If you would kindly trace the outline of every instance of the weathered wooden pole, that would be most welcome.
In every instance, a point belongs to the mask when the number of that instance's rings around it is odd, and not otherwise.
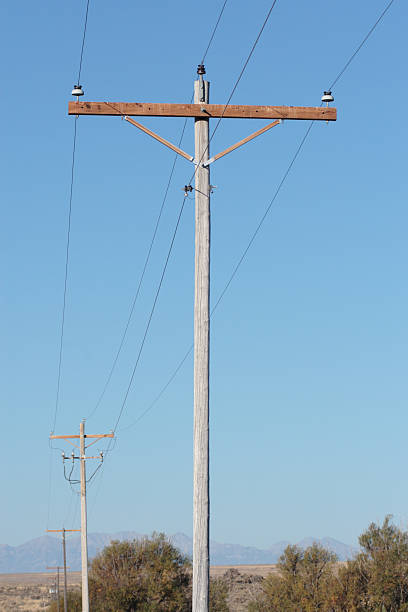
[[[67,605],[67,575],[66,554],[66,539],[65,528],[63,528],[62,531],[63,556],[64,576],[64,612],[68,612]]]
[[[209,158],[209,119],[203,110],[203,117],[195,118],[195,160],[196,164],[195,183],[195,293],[194,316],[194,450],[193,549],[193,593],[192,608],[193,612],[208,612],[209,600],[209,332],[210,262],[210,174],[209,167],[202,166]],[[195,81],[194,102],[205,106],[209,101],[209,83],[203,80],[204,66],[198,66],[199,80]]]
[[[81,550],[82,572],[82,612],[89,612],[88,578],[88,561],[87,538],[87,518],[86,495],[86,467],[85,444],[85,425],[83,420],[80,424],[80,470],[81,492]]]

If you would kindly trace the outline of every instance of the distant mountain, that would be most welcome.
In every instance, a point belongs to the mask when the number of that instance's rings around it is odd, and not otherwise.
[[[29,541],[19,546],[0,545],[0,573],[41,572],[48,566],[62,565],[61,539],[47,535]],[[267,549],[261,549],[233,544],[227,544],[211,541],[210,546],[211,565],[267,564],[276,563],[289,542],[285,541],[278,542]],[[89,558],[93,557],[113,540],[125,540],[138,539],[144,536],[135,532],[120,532],[113,534],[94,533],[88,535],[88,548]],[[358,551],[354,548],[334,539],[327,537],[321,539],[309,537],[298,542],[298,546],[305,548],[315,542],[337,554],[339,560],[345,560],[353,557]],[[67,537],[67,562],[71,570],[80,570],[81,564],[80,537]],[[192,539],[183,533],[177,533],[170,538],[174,545],[185,554],[192,555]]]

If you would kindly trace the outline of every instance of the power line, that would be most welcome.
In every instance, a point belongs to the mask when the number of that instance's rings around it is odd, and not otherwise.
[[[170,186],[174,173],[178,156],[176,153],[161,205],[147,253],[142,271],[137,288],[123,333],[108,376],[101,393],[92,411],[88,417],[88,419],[92,417],[98,408],[105,394],[110,382],[125,341],[139,295],[151,254],[164,208],[167,198]],[[187,123],[187,119],[186,117],[183,127],[178,146],[181,145],[184,135]]]
[[[78,79],[77,84],[79,85],[80,84],[80,80],[82,68],[83,57],[85,41],[87,28],[88,18],[89,6],[90,0],[87,0],[86,12],[85,17],[82,42],[81,48],[78,75]]]
[[[224,297],[258,234],[272,207],[282,187],[309,135],[314,124],[313,120],[308,127],[279,184],[271,200],[259,222],[242,254],[234,268],[226,284],[211,311],[211,317]],[[188,350],[156,397],[140,415],[135,421],[120,430],[122,431],[134,427],[158,402],[178,373],[193,350],[193,344]],[[382,19],[395,0],[391,0],[379,17],[375,23],[370,29],[356,50],[348,60],[331,85],[329,89],[332,89],[347,69],[355,57]]]
[[[155,240],[172,179],[174,174],[176,163],[178,159],[178,154],[176,154],[172,166],[162,202],[147,253],[135,295],[133,299],[128,317],[122,336],[111,367],[101,393],[93,409],[87,418],[88,421],[95,413],[101,403],[112,378],[115,369],[126,338],[133,315],[150,258],[152,250]],[[201,62],[203,64],[212,43],[219,24],[225,9],[228,0],[225,0],[212,31],[210,38],[202,58]],[[188,119],[186,117],[178,144],[179,148],[183,140]],[[194,99],[192,95],[190,102]]]
[[[188,183],[190,185],[196,174],[197,170],[203,159],[203,158],[207,153],[212,140],[222,120],[232,98],[244,73],[249,62],[253,54],[263,32],[268,22],[272,12],[278,0],[274,0],[271,5],[262,25],[258,33],[249,53],[237,78],[226,103],[213,131],[209,139],[208,145],[205,149],[200,159],[199,159],[195,169]]]
[[[67,289],[68,269],[69,265],[70,243],[73,189],[74,181],[75,158],[77,134],[77,123],[78,117],[75,116],[72,154],[70,186],[68,220],[65,256],[64,285],[62,315],[60,335],[58,368],[56,396],[52,431],[55,430],[57,414],[59,405],[62,360],[63,350],[63,345],[65,321]]]
[[[223,290],[211,310],[210,316],[211,318],[218,307],[244,260],[272,207],[303,146],[314,124],[313,120],[309,125],[278,186],[269,204],[260,220],[249,241],[240,258],[234,268]],[[121,429],[121,431],[132,428],[152,409],[162,396],[176,376],[179,371],[193,350],[192,344],[166,383],[155,398],[133,423]]]
[[[148,319],[145,330],[139,350],[125,394],[113,431],[115,433],[123,412],[134,378],[140,359],[145,342],[150,326],[164,278],[177,233],[181,218],[184,209],[186,198],[183,196],[183,201],[179,211],[176,224],[165,261],[162,272],[153,303]]]
[[[68,217],[65,256],[64,280],[63,301],[59,344],[58,367],[56,396],[52,426],[52,431],[54,431],[56,426],[56,422],[59,405],[61,378],[65,322],[67,291],[68,272],[69,266],[70,244],[72,209],[73,192],[75,169],[75,162],[77,135],[77,126],[78,116],[75,116],[74,127],[72,151],[69,196]],[[85,16],[79,66],[78,75],[78,85],[81,74],[87,27],[89,6],[90,0],[87,0],[86,12]],[[49,490],[48,495],[47,529],[49,526],[51,503],[52,467],[52,449],[50,448]]]
[[[204,64],[207,54],[212,43],[217,29],[222,16],[226,5],[228,0],[225,0],[222,7],[217,20],[214,27],[211,35],[206,49],[202,57],[201,64]]]
[[[328,89],[332,89],[339,80],[343,74],[347,69],[355,57],[359,52],[368,39],[374,31],[385,15],[395,0],[391,0],[380,15],[376,21],[365,36],[360,44],[351,56],[342,69],[338,74]]]
[[[185,202],[185,198],[183,198],[183,203],[179,215],[163,271],[159,285],[145,331],[138,355],[125,395],[117,421],[113,430],[115,432],[121,418],[133,380],[140,358],[153,314],[164,276],[181,217]],[[274,0],[268,12],[260,29],[237,79],[221,115],[211,137],[213,137],[220,123],[232,97],[241,79],[265,27],[268,21],[277,0]],[[219,18],[216,25],[217,26],[225,7],[225,3],[221,11]],[[192,177],[189,182],[190,183],[196,172],[196,169]],[[206,51],[207,54],[209,44]]]
[[[174,159],[164,197],[146,259],[135,297],[133,301],[127,323],[117,352],[106,382],[96,405],[88,418],[92,416],[100,404],[108,386],[124,343],[125,339],[130,323],[143,279],[148,263],[162,213],[174,171],[178,155],[176,155]],[[140,357],[154,310],[172,248],[177,231],[182,212],[184,207],[185,199],[183,199],[183,203],[181,208],[163,272],[145,333],[139,353],[124,400],[119,415],[115,428],[116,429],[122,414]],[[227,0],[225,0],[220,12],[203,56],[203,62],[210,48],[227,2]],[[99,485],[96,491],[95,500],[99,493],[101,487],[104,470],[103,466],[100,472]],[[179,146],[181,145],[187,122],[186,117],[183,127],[179,142]],[[112,440],[109,440],[108,448],[105,454],[109,453]],[[116,436],[113,443],[116,444]],[[190,102],[194,99],[192,95]]]

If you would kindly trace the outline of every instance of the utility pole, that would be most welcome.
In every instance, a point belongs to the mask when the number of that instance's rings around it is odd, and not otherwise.
[[[193,476],[194,480],[193,493],[193,611],[208,611],[209,586],[209,324],[210,272],[210,168],[202,164],[208,161],[209,153],[209,117],[205,115],[195,119],[195,159],[197,163],[195,177],[195,290],[194,313],[194,459]],[[194,85],[194,103],[204,106],[209,103],[209,82],[202,80],[205,73],[204,65],[198,67],[199,78]]]
[[[45,569],[52,570],[57,570],[56,585],[57,605],[57,612],[61,611],[60,610],[60,607],[59,602],[60,596],[59,583],[60,585],[59,578],[59,573],[60,569],[63,569],[62,566],[51,566],[53,567],[48,567]],[[64,605],[66,600],[64,595]],[[63,611],[66,612],[66,611],[67,610]]]
[[[58,530],[51,530],[47,529],[46,532],[49,533],[62,533],[63,560],[64,578],[64,612],[67,612],[67,576],[66,553],[66,532],[79,532],[82,530],[76,529],[67,529],[63,528]]]
[[[114,438],[114,433],[104,434],[85,434],[85,424],[83,420],[80,424],[80,435],[50,435],[50,439],[65,439],[71,444],[79,450],[79,456],[75,456],[73,451],[71,455],[72,463],[76,460],[80,460],[81,509],[81,561],[82,569],[81,573],[82,579],[82,612],[89,612],[88,568],[87,528],[86,486],[86,470],[85,463],[87,459],[98,459],[103,460],[103,454],[92,457],[87,457],[85,453],[86,449],[102,438]],[[86,445],[84,440],[90,438],[95,438],[95,440]],[[73,439],[79,439],[79,446],[71,441]],[[63,461],[70,459],[63,453],[62,455]]]
[[[69,115],[93,115],[120,116],[137,128],[155,139],[195,165],[195,291],[194,314],[194,470],[193,563],[193,612],[208,612],[209,598],[209,332],[210,260],[210,164],[271,129],[284,120],[336,121],[337,115],[336,109],[327,107],[253,106],[243,105],[226,105],[209,104],[209,82],[202,80],[206,69],[200,64],[197,71],[199,79],[195,82],[194,104],[105,102],[80,102],[78,96],[83,94],[81,86],[76,86],[73,91],[78,100],[69,103],[68,110]],[[275,120],[209,159],[209,118],[226,118],[273,119]],[[191,117],[195,119],[195,158],[130,117],[133,116]],[[191,185],[185,185],[185,194],[192,190]]]

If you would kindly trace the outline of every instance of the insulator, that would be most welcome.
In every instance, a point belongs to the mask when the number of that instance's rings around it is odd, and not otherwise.
[[[72,91],[72,95],[75,96],[83,96],[84,94],[84,92],[81,85],[77,84],[79,85],[74,85],[74,87]]]
[[[321,100],[324,104],[325,101],[327,103],[335,101],[334,100],[334,98],[331,92],[332,91],[324,91],[324,93],[322,97],[321,96]]]

